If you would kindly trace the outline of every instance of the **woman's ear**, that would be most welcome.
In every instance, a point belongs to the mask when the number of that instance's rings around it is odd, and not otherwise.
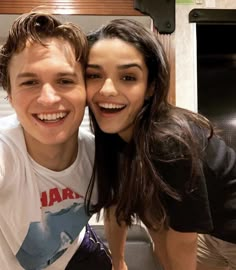
[[[154,92],[154,83],[152,83],[148,89],[145,97],[145,100],[148,100],[153,96]]]

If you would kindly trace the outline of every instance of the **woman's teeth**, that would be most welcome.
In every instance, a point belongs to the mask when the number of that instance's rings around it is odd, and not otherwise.
[[[125,107],[125,105],[114,104],[110,103],[100,103],[98,104],[100,108],[107,109],[121,109]]]

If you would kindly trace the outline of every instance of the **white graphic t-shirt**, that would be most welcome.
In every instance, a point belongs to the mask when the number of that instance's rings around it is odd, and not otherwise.
[[[94,148],[93,135],[86,131],[80,129],[78,138],[79,142],[78,154],[74,163],[68,168],[59,172],[52,171],[39,165],[28,155],[21,126],[19,124],[14,116],[0,119],[0,268],[6,270],[16,270],[20,269],[35,270],[48,269],[55,270],[64,269],[83,239],[84,233],[84,227],[87,223],[90,217],[85,213],[84,207],[84,198],[91,175],[94,157]],[[93,203],[96,199],[96,191],[93,195]]]

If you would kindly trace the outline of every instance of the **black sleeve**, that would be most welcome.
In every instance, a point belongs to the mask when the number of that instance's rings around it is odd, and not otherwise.
[[[166,209],[169,219],[169,226],[175,230],[183,232],[188,232],[211,233],[220,237],[223,235],[222,239],[228,239],[233,236],[232,228],[235,228],[236,222],[235,214],[236,208],[236,201],[235,197],[236,191],[236,154],[234,150],[226,145],[224,141],[214,134],[210,139],[206,139],[204,132],[198,130],[196,134],[200,141],[205,136],[203,146],[203,154],[199,160],[201,170],[195,180],[195,185],[192,190],[188,190],[187,184],[189,183],[191,173],[190,172],[191,165],[189,160],[180,160],[170,164],[163,164],[159,166],[160,171],[162,178],[182,196],[180,202],[168,196],[165,197]]]
[[[194,232],[205,233],[210,232],[213,228],[213,224],[209,200],[205,171],[205,162],[199,158],[199,169],[193,181],[191,178],[191,161],[186,158],[184,159],[180,159],[170,163],[163,163],[158,165],[158,170],[162,178],[166,183],[177,191],[181,198],[179,201],[169,196],[164,196],[164,202],[169,221],[169,226],[177,231],[184,232]],[[201,144],[207,142],[207,135],[201,130],[197,135]],[[192,184],[191,188],[188,187],[191,182]]]
[[[190,173],[190,166],[189,162],[182,160],[183,161],[178,161],[171,165],[171,167],[169,163],[168,169],[164,169],[162,177],[167,180],[168,184],[176,190],[181,197],[179,201],[175,199],[168,196],[165,197],[165,201],[167,213],[169,221],[169,226],[173,229],[177,231],[184,232],[194,232],[205,233],[211,231],[213,228],[212,219],[208,196],[206,181],[204,174],[198,175],[195,180],[195,183],[192,189],[189,190],[187,185],[189,181]]]
[[[215,136],[210,140],[205,152],[205,172],[207,183],[208,195],[210,203],[211,211],[212,216],[214,224],[214,229],[212,233],[215,236],[226,241],[236,243],[236,236],[235,232],[236,224],[236,155],[235,150],[226,145],[225,142],[216,136]]]

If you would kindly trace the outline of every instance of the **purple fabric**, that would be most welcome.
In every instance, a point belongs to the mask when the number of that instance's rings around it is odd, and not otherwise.
[[[68,264],[65,270],[111,270],[112,268],[111,257],[110,253],[108,249],[95,233],[89,225],[86,226],[86,231],[85,236],[80,246]]]

